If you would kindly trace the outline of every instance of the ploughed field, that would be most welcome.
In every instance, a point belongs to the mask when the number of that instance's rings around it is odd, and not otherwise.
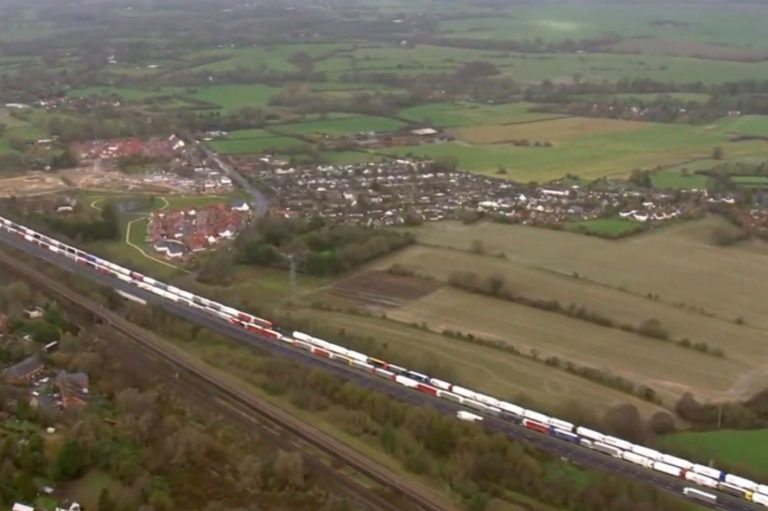
[[[723,248],[711,243],[712,232],[723,220],[710,218],[673,226],[622,241],[607,241],[566,232],[487,223],[466,226],[455,222],[435,223],[412,229],[420,243],[372,264],[359,275],[322,292],[330,300],[384,313],[386,317],[364,318],[341,313],[307,312],[347,331],[383,339],[394,363],[405,353],[450,367],[458,381],[490,391],[509,389],[551,403],[574,401],[601,409],[613,401],[618,392],[539,362],[552,356],[580,367],[594,368],[654,390],[667,408],[672,408],[683,393],[690,392],[703,400],[730,400],[748,397],[768,384],[768,305],[762,297],[768,296],[768,246],[756,243]],[[492,275],[500,277],[506,291],[529,300],[558,301],[562,310],[582,310],[610,320],[610,326],[508,300],[472,293],[447,285],[455,272],[474,272],[482,281]],[[430,287],[391,302],[386,299],[394,281],[367,289],[376,290],[377,299],[348,292],[349,283],[377,282],[382,271],[395,264],[421,277],[428,277]],[[518,349],[519,354],[438,334],[448,329]],[[647,320],[656,320],[668,339],[662,340],[636,332]],[[564,384],[542,384],[505,364],[524,365],[536,374]],[[689,344],[706,343],[710,350],[722,350],[722,357],[679,345],[686,338]],[[603,393],[583,394],[571,386],[575,380]],[[469,250],[479,240],[483,246],[483,255]],[[621,394],[624,401],[642,402],[629,394]],[[413,288],[413,277],[408,277],[404,286]],[[645,413],[655,408],[647,404]]]

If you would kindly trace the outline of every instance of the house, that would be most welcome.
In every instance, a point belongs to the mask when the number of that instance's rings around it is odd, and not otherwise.
[[[20,385],[29,384],[44,371],[45,367],[43,363],[35,356],[31,356],[4,370],[2,374],[2,379],[11,384]]]
[[[71,373],[62,370],[57,375],[55,383],[59,390],[64,408],[75,408],[85,406],[90,399],[90,395],[88,387],[89,383],[89,379],[87,374],[83,372]]]
[[[24,316],[28,319],[37,319],[43,316],[44,311],[41,307],[37,306],[36,307],[24,310],[23,312]]]
[[[232,202],[230,206],[232,210],[244,212],[250,211],[250,207],[246,201],[244,200],[236,200]]]
[[[439,132],[435,129],[431,128],[422,128],[418,129],[415,129],[410,131],[413,135],[420,136],[428,136],[435,135]]]

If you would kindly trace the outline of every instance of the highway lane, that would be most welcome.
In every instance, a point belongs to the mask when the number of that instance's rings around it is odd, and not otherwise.
[[[324,368],[366,387],[380,391],[416,405],[429,405],[441,413],[452,414],[465,408],[458,404],[411,390],[388,380],[375,377],[368,373],[334,360],[321,358],[282,342],[259,337],[222,319],[213,317],[200,310],[186,307],[99,272],[12,235],[1,230],[0,239],[18,249],[58,266],[86,277],[108,288],[119,289],[164,308],[174,314],[249,345],[312,367]],[[489,416],[485,416],[484,425],[491,430],[502,432],[516,439],[526,441],[554,455],[567,459],[576,464],[600,469],[646,482],[662,490],[681,496],[683,487],[696,485],[614,458],[584,447],[531,431],[523,427]],[[765,510],[765,508],[722,493],[718,493],[720,503],[716,508],[728,511],[744,511]]]

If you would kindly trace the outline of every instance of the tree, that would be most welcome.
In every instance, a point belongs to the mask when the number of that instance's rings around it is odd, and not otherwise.
[[[314,68],[314,62],[310,55],[303,51],[298,51],[292,55],[288,60],[297,67],[301,73],[308,74],[312,72]]]
[[[282,485],[299,489],[304,487],[304,476],[305,478],[303,458],[301,454],[297,452],[288,452],[280,450],[274,464],[274,470],[276,478]]]
[[[56,473],[60,479],[73,479],[81,474],[83,467],[83,454],[81,451],[81,447],[78,441],[74,439],[68,439],[61,448],[56,461]]]
[[[104,488],[100,491],[97,508],[98,511],[114,511],[116,508],[116,502],[112,498],[108,489]]]
[[[659,435],[669,433],[675,430],[674,417],[667,412],[659,411],[650,418],[648,426],[653,433]]]
[[[225,286],[231,283],[233,271],[235,267],[235,257],[234,252],[226,248],[217,251],[212,258],[208,260],[199,273],[197,279],[200,282],[215,285]]]
[[[633,441],[642,441],[645,436],[645,431],[643,427],[643,422],[636,406],[629,404],[623,404],[612,407],[607,411],[604,419],[605,427],[612,433],[623,438]]]
[[[652,188],[652,181],[650,175],[647,171],[643,171],[638,169],[634,169],[630,174],[629,181],[640,187],[647,188]]]

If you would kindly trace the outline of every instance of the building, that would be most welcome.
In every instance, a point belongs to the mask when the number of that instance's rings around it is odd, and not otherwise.
[[[12,508],[12,511],[35,511],[34,507],[19,503],[15,503]]]
[[[71,373],[64,371],[60,371],[57,376],[55,382],[61,395],[61,400],[65,409],[70,408],[76,408],[84,406],[89,402],[90,398],[89,387],[89,379],[87,374],[83,372]]]
[[[37,319],[43,316],[44,311],[41,307],[37,306],[32,308],[23,310],[24,316],[28,319]]]
[[[34,379],[44,371],[45,367],[43,363],[35,356],[30,356],[22,361],[4,370],[2,374],[3,380],[10,384],[19,385],[23,385],[31,383]]]

